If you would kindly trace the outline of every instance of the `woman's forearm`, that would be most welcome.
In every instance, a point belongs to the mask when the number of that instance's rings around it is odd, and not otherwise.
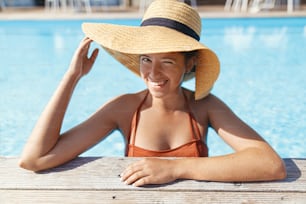
[[[269,150],[262,150],[258,148],[250,148],[239,152],[223,156],[212,157],[204,158],[189,158],[176,160],[176,174],[178,179],[188,179],[212,181],[231,182],[265,181],[272,180],[277,180],[282,179],[286,177],[286,170],[282,160],[275,154]]]
[[[29,165],[36,160],[44,155],[52,149],[57,142],[59,138],[63,120],[66,111],[74,89],[77,83],[78,79],[77,77],[72,75],[67,72],[60,83],[60,84],[47,105],[44,110],[37,122],[24,148],[21,158],[20,165],[27,169],[27,167],[23,165]]]
[[[66,151],[67,146],[64,145],[66,140],[63,139],[59,140],[63,120],[71,97],[76,85],[80,78],[88,73],[91,69],[95,61],[98,54],[98,49],[95,49],[88,58],[88,53],[92,40],[86,37],[81,41],[79,46],[75,52],[70,64],[70,66],[57,89],[37,122],[28,141],[25,146],[19,165],[24,168],[34,170],[38,170],[48,168],[62,163],[72,158],[86,147],[81,147],[74,151],[70,151],[70,154],[62,155]],[[57,146],[57,152],[59,157],[54,157],[55,152],[48,154],[51,150],[56,149]],[[58,141],[62,141],[61,146]],[[69,140],[68,144],[71,144]],[[41,159],[45,157],[45,160]]]

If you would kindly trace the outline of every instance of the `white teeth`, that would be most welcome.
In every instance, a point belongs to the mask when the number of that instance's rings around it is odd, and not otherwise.
[[[153,86],[160,86],[164,84],[165,82],[166,81],[154,82],[150,81],[150,84]]]

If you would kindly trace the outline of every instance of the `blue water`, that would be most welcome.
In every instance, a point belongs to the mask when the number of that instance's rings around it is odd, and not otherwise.
[[[222,72],[212,92],[222,99],[245,121],[264,137],[276,150],[283,157],[306,157],[305,139],[306,121],[306,91],[305,87],[306,67],[306,18],[266,18],[238,19],[203,19],[203,29],[201,41],[214,50],[220,58]],[[0,21],[0,155],[9,156],[15,156],[20,154],[23,146],[40,114],[57,86],[68,66],[73,53],[79,42],[83,37],[81,26],[82,20],[60,21]],[[63,131],[83,121],[105,102],[115,96],[128,92],[134,92],[145,88],[141,80],[136,77],[111,58],[105,52],[101,52],[92,71],[80,81],[75,91],[64,121]],[[118,131],[82,155],[84,156],[124,156],[124,144],[121,136]],[[211,130],[208,136],[208,145],[210,149],[210,155],[219,155],[233,151]],[[95,20],[95,22],[103,22],[132,25],[139,25],[140,19],[132,20]],[[193,87],[192,81],[184,85],[189,88]]]

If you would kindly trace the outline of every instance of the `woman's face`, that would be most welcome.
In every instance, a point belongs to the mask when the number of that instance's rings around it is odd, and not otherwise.
[[[150,54],[140,55],[140,70],[141,76],[146,84],[151,94],[156,97],[162,97],[168,94],[175,93],[179,93],[183,79],[185,73],[193,67],[188,68],[190,63],[186,63],[184,54],[177,52],[167,53]]]

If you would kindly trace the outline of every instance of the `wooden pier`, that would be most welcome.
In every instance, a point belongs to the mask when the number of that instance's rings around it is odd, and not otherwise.
[[[25,170],[18,167],[18,158],[0,157],[0,204],[27,203],[39,203],[43,204],[52,203],[84,203],[88,204],[97,203],[105,203],[109,204],[116,203],[132,204],[143,203],[222,203],[256,204],[261,203],[267,204],[271,203],[302,204],[306,203],[306,159],[284,159],[287,169],[288,175],[286,180],[273,182],[233,183],[210,182],[187,180],[181,180],[165,185],[151,185],[144,187],[135,187],[126,185],[120,181],[119,175],[129,163],[130,163],[140,158],[124,158],[80,157],[60,167],[38,173]]]

